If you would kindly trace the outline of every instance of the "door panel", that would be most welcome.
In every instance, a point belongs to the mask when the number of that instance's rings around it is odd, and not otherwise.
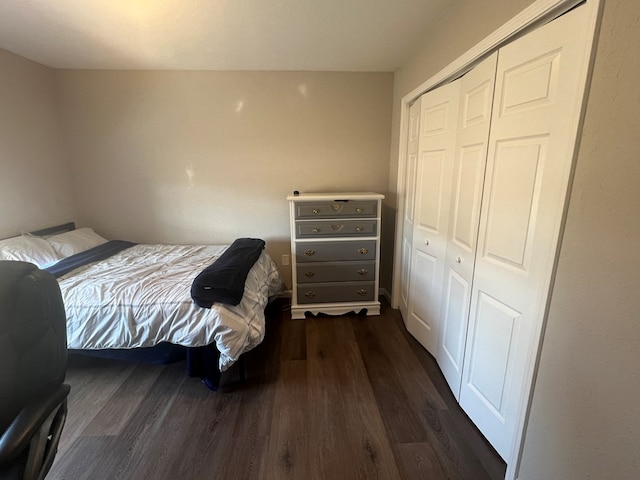
[[[461,78],[460,128],[456,144],[451,201],[451,212],[445,260],[445,289],[443,293],[443,324],[440,346],[442,354],[437,356],[438,363],[455,396],[459,398],[469,313],[475,259],[488,144],[497,57],[495,53]]]
[[[438,348],[440,331],[440,314],[449,214],[449,209],[453,162],[458,116],[459,92],[459,80],[424,94],[421,98],[420,134],[416,170],[414,223],[411,254],[412,259],[408,308],[408,315],[405,323],[408,331],[430,352],[435,356]]]
[[[535,137],[524,140],[501,141],[496,144],[488,203],[485,236],[483,243],[483,256],[486,260],[506,264],[501,266],[518,269],[524,273],[527,271],[526,258],[530,259],[532,239],[535,234],[536,218],[546,155],[546,137]]]
[[[589,33],[586,8],[579,7],[500,49],[496,77],[495,104],[493,111],[474,275],[467,341],[459,401],[462,407],[504,459],[511,458],[518,427],[523,421],[523,411],[533,376],[533,366],[537,351],[551,282],[570,176],[588,65]]]
[[[452,230],[451,240],[469,253],[473,252],[476,243],[478,226],[478,221],[486,160],[486,149],[488,137],[483,143],[462,146],[459,150],[458,169],[458,173],[455,180],[454,189],[452,220]]]
[[[440,363],[446,362],[456,371],[462,372],[463,361],[463,357],[465,346],[468,311],[467,307],[470,296],[470,283],[452,268],[448,269],[448,277],[445,290],[444,319],[441,352],[440,356],[442,359]],[[459,382],[455,387],[459,387]]]
[[[557,49],[533,59],[529,59],[508,69],[503,72],[503,80],[502,99],[500,103],[500,115],[504,117],[510,114],[523,113],[524,111],[553,104],[558,91],[558,73],[561,62],[561,49]]]
[[[416,228],[424,230],[424,234],[432,233],[437,234],[441,232],[441,224],[444,219],[441,218],[444,199],[442,198],[443,192],[447,187],[445,177],[445,166],[448,159],[446,150],[438,150],[434,151],[423,151],[420,158],[417,177],[420,190],[418,209],[419,214]]]
[[[514,341],[517,337],[517,333],[521,314],[498,300],[487,295],[483,292],[478,292],[475,323],[478,327],[470,341],[469,356],[469,363],[471,367],[466,373],[466,383],[484,403],[487,408],[491,409],[495,416],[504,420],[506,412],[506,387],[509,380],[508,369],[513,363],[510,358],[514,353]],[[494,366],[491,372],[481,366],[489,363]]]
[[[432,293],[437,287],[436,283],[439,279],[437,273],[437,258],[417,249],[414,256],[414,261],[412,267],[412,272],[411,321],[408,326],[408,330],[422,345],[429,344],[433,335],[433,330],[436,326],[436,319],[433,314],[433,309],[434,299]]]

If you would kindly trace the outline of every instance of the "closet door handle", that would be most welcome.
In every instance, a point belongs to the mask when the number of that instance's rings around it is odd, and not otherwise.
[[[425,238],[424,243],[427,247],[430,243],[431,242],[427,239],[426,240]]]
[[[459,256],[457,256],[456,261],[459,264],[463,263],[462,262],[462,258]]]

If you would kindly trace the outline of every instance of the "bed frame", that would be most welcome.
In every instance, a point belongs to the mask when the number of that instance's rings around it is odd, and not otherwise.
[[[191,377],[200,377],[203,383],[210,389],[216,391],[219,387],[222,374],[218,367],[218,363],[220,354],[215,344],[198,347],[187,347],[164,342],[152,347],[143,347],[132,349],[116,349],[82,350],[70,349],[68,353],[136,362],[158,364],[166,364],[186,360],[187,375]],[[76,226],[75,221],[62,224],[30,232],[31,235],[42,236],[58,234],[74,230]],[[237,361],[240,379],[243,383],[245,379],[244,359],[242,355]]]

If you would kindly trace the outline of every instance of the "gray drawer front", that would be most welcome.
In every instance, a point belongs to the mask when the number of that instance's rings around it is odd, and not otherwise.
[[[376,240],[363,240],[361,241],[321,242],[300,242],[296,244],[296,263],[315,262],[337,261],[360,260],[375,260],[376,256]]]
[[[366,200],[349,200],[345,201],[321,202],[295,202],[295,219],[338,217],[349,217],[356,218],[358,217],[369,218],[377,216],[377,208],[378,202],[375,200],[370,201]]]
[[[296,264],[297,279],[297,283],[301,284],[306,283],[335,282],[372,281],[375,279],[375,262],[371,261],[362,262],[359,261],[355,262],[336,262]]]
[[[376,236],[377,232],[377,220],[351,220],[341,221],[338,219],[330,220],[308,221],[296,222],[296,238],[338,237],[365,236]]]
[[[375,287],[375,282],[345,282],[339,283],[316,284],[318,283],[302,284],[297,286],[297,304],[303,304],[345,302],[353,302],[374,301]]]

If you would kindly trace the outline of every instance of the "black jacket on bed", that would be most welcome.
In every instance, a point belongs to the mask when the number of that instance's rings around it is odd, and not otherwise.
[[[256,262],[265,246],[265,242],[261,239],[245,238],[239,238],[232,243],[214,263],[202,270],[193,281],[191,289],[191,295],[196,304],[202,307],[209,308],[216,302],[235,306],[239,304],[243,296],[246,279],[250,269]]]

